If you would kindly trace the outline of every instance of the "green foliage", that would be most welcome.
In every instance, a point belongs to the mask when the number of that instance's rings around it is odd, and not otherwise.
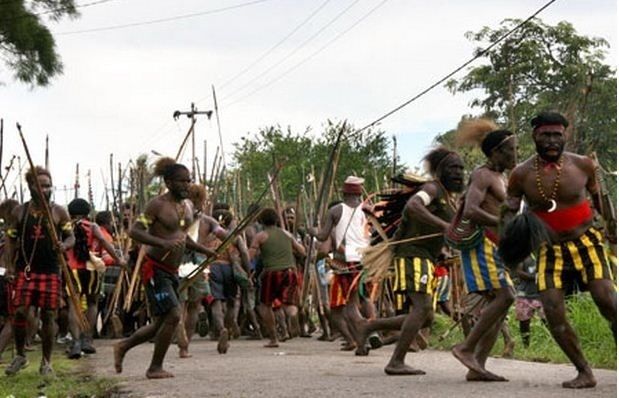
[[[62,73],[63,67],[60,57],[56,50],[55,41],[50,31],[41,20],[41,16],[45,16],[54,21],[58,20],[65,16],[74,17],[78,15],[74,0],[35,0],[27,2],[23,0],[0,1],[0,53],[7,67],[14,72],[14,77],[19,81],[33,85],[44,86],[49,84],[51,78]]]
[[[279,126],[264,127],[252,136],[242,138],[240,143],[235,144],[234,167],[229,174],[241,173],[242,179],[240,185],[243,191],[241,195],[247,204],[258,197],[268,184],[267,174],[273,171],[275,164],[284,164],[279,177],[282,201],[294,204],[298,195],[304,192],[311,199],[319,188],[320,181],[337,135],[343,124],[327,121],[322,134],[318,137],[311,135],[309,128],[300,133],[293,133],[289,126],[285,131]],[[334,185],[334,194],[338,194],[339,189],[347,175],[357,175],[366,178],[365,188],[371,192],[383,187],[385,183],[385,178],[391,174],[392,160],[389,151],[389,140],[383,131],[375,130],[368,130],[363,133],[342,141],[339,156],[339,160]],[[355,130],[353,125],[345,124],[345,136],[349,136]]]
[[[616,369],[616,348],[613,336],[608,324],[599,312],[588,292],[567,300],[568,318],[580,340],[581,348],[592,367],[611,369]],[[521,342],[518,322],[515,317],[513,305],[508,316],[508,321],[511,337],[515,341],[514,358],[524,360],[540,362],[569,363],[568,359],[554,340],[546,326],[536,316],[531,323],[531,339],[529,348],[525,348]],[[451,325],[453,321],[445,316],[437,315],[432,330],[431,347],[448,350],[454,345],[464,340],[461,328],[456,328],[443,342],[438,339]],[[504,346],[504,339],[500,336],[491,354],[495,356],[501,356]]]
[[[554,26],[546,24],[535,18],[481,57],[487,62],[481,66],[471,67],[463,78],[449,81],[446,85],[454,94],[476,90],[480,95],[472,100],[471,106],[480,109],[482,114],[495,118],[497,122],[519,134],[520,155],[523,160],[535,151],[529,134],[531,130],[529,122],[534,115],[543,110],[553,109],[564,113],[570,122],[568,149],[584,155],[597,150],[602,165],[609,170],[616,170],[617,124],[616,78],[614,69],[604,63],[608,43],[603,39],[579,35],[569,22],[561,22]],[[480,45],[476,53],[523,21],[512,19],[505,19],[497,30],[485,27],[478,32],[468,32],[465,37]],[[438,141],[450,141],[439,136]]]
[[[56,373],[57,378],[44,381],[39,375],[38,370],[41,354],[40,349],[27,354],[30,365],[14,376],[6,377],[3,370],[0,379],[0,397],[10,396],[19,397],[37,397],[41,392],[50,398],[81,397],[98,397],[107,396],[110,391],[114,389],[115,382],[111,379],[97,378],[81,371],[78,367],[80,363],[66,358],[60,351],[54,352],[52,359],[52,365]],[[4,357],[8,359],[7,352]]]

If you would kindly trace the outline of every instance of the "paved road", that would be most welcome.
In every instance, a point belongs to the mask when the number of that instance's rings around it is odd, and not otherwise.
[[[525,362],[516,360],[490,359],[488,368],[511,379],[509,383],[473,383],[464,381],[465,368],[448,353],[432,350],[408,354],[408,363],[425,370],[426,376],[387,376],[382,372],[394,346],[385,347],[371,352],[369,357],[355,357],[352,353],[338,351],[339,343],[318,342],[314,339],[295,339],[281,344],[279,349],[267,349],[262,347],[263,342],[238,340],[233,342],[227,355],[217,355],[215,342],[200,339],[192,343],[191,350],[193,358],[179,360],[177,348],[173,346],[168,353],[166,368],[176,374],[175,378],[155,381],[146,379],[144,374],[152,352],[152,344],[144,344],[127,353],[123,375],[118,376],[113,372],[111,342],[98,340],[99,353],[86,360],[100,375],[118,378],[122,383],[123,396],[132,397],[336,397],[351,398],[360,396],[411,397],[419,398],[428,397],[521,397],[526,398],[617,397],[617,371],[595,370],[598,385],[595,389],[577,391],[562,389],[559,383],[575,376],[575,371],[569,366]]]

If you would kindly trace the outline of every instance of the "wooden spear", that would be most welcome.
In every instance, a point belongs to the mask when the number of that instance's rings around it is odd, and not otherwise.
[[[74,286],[72,276],[63,253],[57,249],[60,245],[60,241],[56,230],[54,221],[48,201],[44,197],[40,183],[38,178],[34,178],[35,186],[38,195],[41,200],[43,208],[43,214],[46,220],[45,225],[54,247],[56,251],[57,257],[67,288],[68,296],[72,303],[71,310],[73,310],[80,328],[82,332],[87,331],[89,327],[88,323],[80,309],[81,305]],[[35,166],[33,162],[26,142],[19,123],[17,123],[17,127],[31,170],[35,171]]]
[[[334,169],[332,164],[338,152],[341,140],[346,130],[346,122],[343,122],[334,144],[331,152],[325,167],[325,171],[323,176],[319,194],[316,202],[313,222],[313,226],[318,226],[319,222],[319,217],[322,213],[323,205],[325,207],[327,198],[326,196],[328,187],[330,187]],[[309,272],[310,268],[312,265],[312,259],[315,237],[310,236],[310,241],[305,263],[300,309],[302,310],[305,306],[308,294]],[[316,267],[315,261],[313,266]]]

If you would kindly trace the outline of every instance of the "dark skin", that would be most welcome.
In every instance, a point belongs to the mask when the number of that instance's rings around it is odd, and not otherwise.
[[[352,331],[353,323],[355,323],[360,314],[357,308],[359,304],[366,318],[375,319],[375,312],[373,304],[364,298],[360,304],[358,294],[350,294],[351,299],[344,307],[331,308],[331,315],[334,323],[338,328],[348,343],[342,350],[351,350],[355,349],[354,338]],[[333,231],[340,221],[342,216],[343,210],[342,206],[332,206],[327,213],[327,218],[321,230],[314,227],[308,229],[308,233],[319,241],[324,241],[328,239]],[[355,194],[343,193],[343,200],[344,204],[352,208],[359,206],[362,202],[361,196]]]
[[[271,303],[260,303],[258,307],[261,317],[264,322],[269,335],[269,342],[264,347],[274,348],[279,346],[278,343],[275,324],[275,315],[274,315]],[[280,228],[274,225],[265,225],[265,230],[257,233],[254,237],[249,250],[250,259],[256,258],[261,246],[265,243],[269,236],[268,230],[272,228]],[[297,253],[302,256],[306,256],[305,248],[295,240],[293,236],[286,232],[290,240],[291,247],[294,253]],[[295,305],[284,305],[284,310],[287,316],[291,318],[296,318],[298,310]]]
[[[199,299],[198,301],[189,301],[184,303],[179,330],[178,342],[180,358],[191,358],[188,349],[191,338],[195,330],[198,319],[199,313],[202,307]],[[197,201],[192,198],[192,202],[194,206],[194,219],[199,221],[197,243],[206,247],[207,245],[207,237],[213,232],[218,239],[223,239],[227,236],[227,231],[220,227],[219,223],[213,218],[203,213],[204,204]]]
[[[50,176],[39,174],[37,178],[43,194],[43,199],[39,196],[36,186],[29,184],[29,189],[32,199],[29,214],[36,216],[42,212],[44,207],[43,201],[48,203],[56,229],[63,231],[57,252],[62,253],[74,246],[75,239],[71,228],[61,228],[71,221],[67,211],[62,207],[50,202],[52,190],[52,182]],[[41,313],[42,363],[51,364],[51,356],[54,340],[55,319],[57,315],[57,310],[43,309]],[[6,244],[4,261],[7,266],[6,280],[12,283],[15,278],[15,262],[17,258],[17,252],[20,237],[16,239],[8,239]],[[27,333],[26,328],[15,328],[14,333],[17,355],[25,356],[25,349]],[[17,229],[20,218],[24,211],[25,204],[14,208],[9,219],[9,227]],[[15,322],[25,323],[27,319],[29,308],[21,306],[15,309]]]
[[[595,207],[598,212],[602,209],[598,197],[599,188],[595,175],[595,165],[590,158],[563,151],[566,141],[565,128],[561,126],[540,126],[532,135],[538,153],[517,166],[510,177],[508,192],[508,210],[506,220],[514,216],[520,207],[521,201],[524,197],[532,210],[548,210],[549,204],[539,192],[536,183],[535,156],[539,156],[541,184],[547,195],[551,191],[558,171],[557,167],[543,167],[549,163],[556,163],[563,157],[563,168],[556,196],[557,209],[564,209],[580,203],[587,198],[587,194],[591,195]],[[555,340],[574,365],[578,373],[577,378],[562,383],[563,388],[591,388],[597,384],[591,369],[580,348],[578,338],[567,319],[564,301],[564,290],[553,288],[539,292],[548,324]],[[616,294],[612,281],[601,279],[588,281],[587,286],[600,312],[609,322],[616,338]],[[578,238],[591,226],[592,220],[586,220],[571,230],[559,233],[549,231],[553,243],[564,242]]]
[[[356,355],[368,355],[365,346],[365,341],[371,332],[379,330],[400,330],[400,336],[390,360],[384,370],[388,375],[423,375],[424,371],[406,365],[405,357],[421,329],[425,327],[429,327],[433,319],[432,296],[421,292],[414,292],[409,297],[412,303],[409,314],[393,317],[378,319],[370,321],[358,320],[354,328],[357,332],[355,336],[357,347]],[[411,221],[446,230],[449,226],[449,221],[439,217],[431,212],[429,207],[441,200],[450,201],[449,195],[458,194],[463,189],[464,166],[460,157],[452,155],[444,161],[435,176],[440,183],[434,181],[426,183],[419,189],[428,196],[429,202],[427,206],[419,194],[413,195],[408,201],[404,209]],[[423,242],[421,241],[417,245],[423,247]],[[438,257],[439,253],[433,253]]]
[[[477,168],[471,175],[470,181],[465,200],[464,217],[479,225],[490,229],[496,233],[499,224],[500,208],[507,196],[503,172],[508,169],[513,168],[516,163],[516,141],[515,137],[506,141],[491,151],[484,166]],[[508,381],[504,377],[496,375],[485,369],[485,364],[491,349],[496,341],[504,319],[508,310],[515,298],[512,287],[503,288],[482,292],[488,301],[479,318],[466,338],[464,342],[453,347],[452,354],[470,370],[465,378],[469,381]]]
[[[193,207],[190,201],[186,201],[191,180],[189,171],[184,168],[178,170],[169,178],[165,179],[165,183],[169,191],[152,199],[147,205],[144,214],[151,221],[148,227],[138,221],[133,225],[130,231],[130,238],[147,245],[146,252],[154,260],[174,268],[180,265],[185,247],[207,255],[215,254],[210,250],[194,241],[187,235],[187,230],[193,221]],[[138,329],[132,336],[117,343],[114,347],[115,368],[118,373],[122,372],[122,362],[127,351],[133,347],[149,340],[155,337],[155,345],[151,363],[146,373],[146,378],[166,378],[174,376],[163,369],[163,361],[181,317],[181,307],[175,307],[162,316],[157,317],[155,321]]]

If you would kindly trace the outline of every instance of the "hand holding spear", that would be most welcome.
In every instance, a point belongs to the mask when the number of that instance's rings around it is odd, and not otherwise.
[[[89,325],[83,314],[80,310],[81,306],[76,290],[73,284],[73,280],[64,256],[62,252],[57,249],[56,252],[58,260],[68,291],[68,296],[72,303],[71,309],[74,313],[81,331],[85,331],[89,329]],[[54,227],[54,221],[49,204],[44,195],[40,184],[38,178],[34,178],[35,186],[38,195],[41,200],[43,208],[43,215],[45,219],[45,225],[49,235],[55,248],[60,248],[61,243],[57,235],[57,231]],[[19,123],[17,123],[17,127],[31,170],[35,170],[35,166],[33,162]]]

